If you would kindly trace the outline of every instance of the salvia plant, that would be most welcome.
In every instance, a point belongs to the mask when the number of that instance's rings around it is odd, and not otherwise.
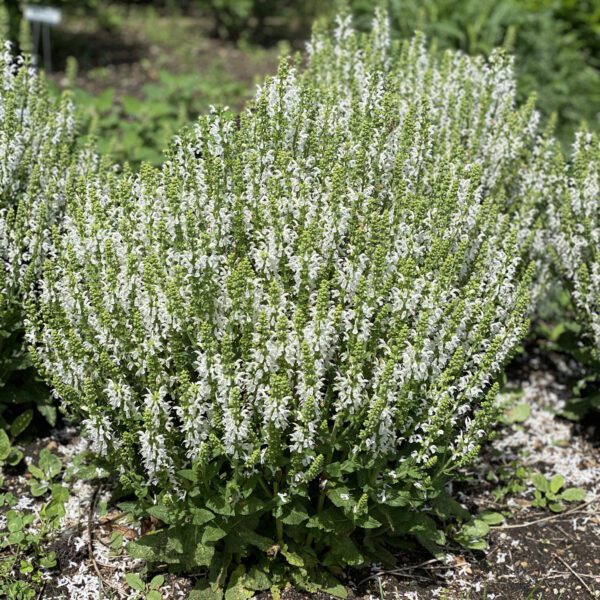
[[[576,135],[570,159],[566,161],[558,151],[553,164],[555,194],[548,208],[549,234],[549,245],[558,271],[569,292],[576,313],[577,323],[581,331],[578,342],[582,350],[576,356],[600,370],[600,154],[600,140],[596,134],[583,130]]]
[[[0,386],[4,387],[0,401],[0,424],[6,426],[5,409],[16,402],[29,404],[32,394],[39,394],[45,402],[49,397],[48,392],[38,386],[22,393],[21,380],[30,378],[29,363],[23,336],[24,305],[29,294],[36,286],[41,273],[42,262],[49,246],[51,228],[58,223],[64,208],[66,183],[73,171],[71,166],[76,136],[74,111],[68,95],[56,100],[50,98],[45,81],[28,58],[14,57],[8,43],[0,52]],[[14,437],[23,430],[31,419],[32,414],[28,409],[19,420],[10,426]],[[53,411],[43,403],[45,416],[53,420]]]
[[[68,407],[80,415],[93,448],[117,469],[124,489],[135,491],[146,511],[165,525],[129,547],[137,556],[193,572],[206,567],[205,592],[219,598],[225,588],[245,595],[290,581],[306,589],[345,594],[335,577],[344,566],[394,561],[388,547],[409,534],[431,549],[444,542],[444,530],[436,524],[462,512],[442,491],[447,478],[475,457],[498,417],[495,398],[502,369],[527,331],[537,260],[539,211],[549,189],[543,170],[549,143],[539,132],[533,101],[517,107],[511,59],[497,52],[487,61],[447,51],[439,61],[419,37],[402,44],[390,41],[386,16],[380,13],[369,36],[354,32],[348,17],[339,17],[333,36],[321,26],[312,37],[305,70],[283,60],[276,77],[266,81],[240,120],[215,110],[175,139],[160,170],[145,164],[137,175],[101,171],[69,190],[64,229],[45,265],[38,305],[31,304],[27,330],[37,365]]]

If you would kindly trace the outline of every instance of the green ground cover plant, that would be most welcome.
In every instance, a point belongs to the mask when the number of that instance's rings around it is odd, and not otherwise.
[[[310,45],[307,69],[283,60],[277,76],[266,81],[240,119],[216,109],[175,138],[160,169],[144,164],[139,173],[107,171],[88,175],[70,194],[64,228],[46,262],[37,304],[30,303],[28,333],[37,366],[72,412],[79,415],[93,448],[119,475],[123,493],[136,493],[135,512],[151,515],[166,526],[128,546],[139,557],[185,571],[208,570],[197,592],[205,597],[249,597],[257,590],[279,587],[290,581],[307,590],[346,594],[337,577],[346,566],[395,561],[391,551],[409,535],[436,553],[464,510],[443,491],[448,479],[476,456],[499,417],[495,399],[502,370],[527,332],[538,262],[540,212],[551,187],[544,168],[554,145],[540,133],[533,100],[518,107],[511,59],[496,51],[488,61],[448,52],[437,58],[420,37],[404,43],[392,41],[386,15],[380,15],[370,35],[354,32],[348,16],[340,17],[334,32],[318,27]],[[464,535],[467,542],[488,526],[483,520]]]
[[[263,81],[265,73],[276,71],[278,47],[268,49],[242,41],[238,43],[223,42],[207,37],[207,20],[174,11],[157,9],[152,3],[138,5],[121,4],[104,4],[94,16],[83,16],[77,12],[66,14],[63,24],[54,31],[55,61],[63,71],[50,75],[52,91],[59,94],[66,88],[71,90],[81,131],[96,137],[98,153],[120,163],[128,162],[136,171],[144,160],[158,166],[164,158],[163,151],[180,128],[194,121],[212,105],[226,107],[237,113],[253,95],[256,83]]]
[[[115,87],[108,87],[97,96],[78,88],[73,89],[73,94],[82,126],[97,138],[98,152],[121,163],[128,162],[135,170],[145,161],[159,166],[164,159],[163,151],[177,132],[209,109],[211,105],[229,106],[239,104],[248,93],[246,85],[228,76],[217,64],[211,70],[200,74],[173,74],[162,68],[157,82],[144,84],[141,98],[129,95],[117,99]]]
[[[5,526],[0,531],[0,594],[10,600],[33,600],[40,597],[44,587],[44,575],[57,565],[56,552],[50,549],[50,544],[62,526],[62,518],[65,514],[65,504],[69,497],[68,489],[56,481],[63,468],[61,460],[46,449],[42,449],[37,464],[30,464],[27,469],[31,475],[30,485],[33,495],[45,499],[41,509],[38,513],[10,492],[0,494],[0,508]]]

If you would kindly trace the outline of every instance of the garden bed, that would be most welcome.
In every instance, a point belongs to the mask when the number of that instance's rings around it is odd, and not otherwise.
[[[208,39],[208,25],[194,16],[110,6],[95,23],[76,16],[64,22],[53,87],[7,45],[1,57],[0,116],[2,282],[0,445],[0,593],[12,600],[108,598],[212,600],[370,598],[597,598],[600,584],[600,447],[593,409],[600,409],[599,235],[600,140],[582,126],[567,156],[531,100],[521,104],[512,59],[500,50],[486,58],[433,50],[420,34],[403,44],[395,44],[389,14],[380,11],[369,35],[354,29],[350,13],[316,29],[305,56],[280,60],[274,77],[277,49]],[[248,110],[239,115],[256,81],[260,83]]]

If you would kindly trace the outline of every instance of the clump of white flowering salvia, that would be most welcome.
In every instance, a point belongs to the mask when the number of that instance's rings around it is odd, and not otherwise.
[[[545,179],[540,174],[546,151],[533,102],[517,107],[511,59],[497,52],[487,61],[447,52],[439,61],[419,37],[401,45],[390,40],[386,16],[380,13],[369,36],[354,32],[347,17],[339,17],[334,33],[319,29],[311,41],[305,71],[283,60],[277,75],[261,85],[250,108],[238,120],[216,110],[174,140],[161,170],[144,165],[139,174],[91,176],[76,189],[67,209],[65,232],[46,266],[38,310],[31,314],[30,337],[40,369],[70,409],[80,414],[94,449],[119,471],[122,484],[147,502],[148,511],[167,525],[129,547],[137,556],[191,570],[209,566],[211,588],[217,595],[223,586],[264,589],[290,578],[300,587],[344,593],[331,574],[343,566],[392,560],[386,545],[394,535],[413,534],[430,547],[444,540],[432,516],[454,513],[441,488],[454,471],[470,462],[491,432],[496,416],[497,379],[527,330],[540,205],[546,196]]]
[[[600,137],[585,130],[576,134],[571,157],[565,161],[557,150],[554,166],[554,200],[548,208],[549,222],[549,245],[560,273],[570,294],[583,333],[581,340],[590,351],[593,360],[600,361],[600,155]]]
[[[67,181],[72,173],[71,164],[76,142],[76,131],[73,106],[67,95],[55,99],[50,96],[43,75],[39,74],[29,58],[14,57],[7,43],[0,52],[0,351],[0,386],[14,379],[16,373],[27,365],[27,356],[23,339],[24,304],[31,290],[36,287],[41,271],[42,263],[49,246],[51,228],[59,222],[65,203]]]

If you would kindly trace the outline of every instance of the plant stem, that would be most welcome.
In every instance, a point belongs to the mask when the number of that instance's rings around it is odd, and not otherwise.
[[[258,480],[259,484],[268,496],[271,496],[271,492],[265,482],[262,476],[259,476]]]
[[[317,516],[320,517],[324,505],[325,499],[325,494],[323,490],[321,490],[321,491],[318,502],[317,511]],[[311,546],[314,539],[313,533],[309,533],[306,540],[306,546],[309,547]]]
[[[283,534],[283,524],[280,518],[276,517],[275,521],[277,538],[280,547],[283,547],[284,543]],[[273,487],[273,494],[274,498],[277,495],[279,487],[279,482],[274,480]]]

